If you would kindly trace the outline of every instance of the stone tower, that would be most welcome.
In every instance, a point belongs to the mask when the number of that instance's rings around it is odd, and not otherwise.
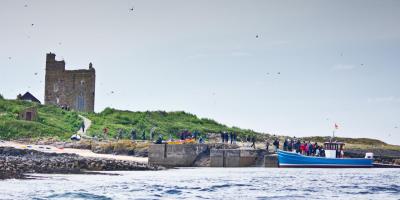
[[[65,70],[65,60],[59,61],[56,60],[56,55],[52,53],[48,53],[46,57],[46,65],[45,88],[45,104],[50,104],[72,109],[73,110],[87,112],[94,112],[95,92],[95,70],[90,62],[89,69],[75,70]]]

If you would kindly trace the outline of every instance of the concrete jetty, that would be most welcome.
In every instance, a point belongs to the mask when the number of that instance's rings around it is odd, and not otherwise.
[[[225,148],[231,146],[218,146],[214,144],[152,144],[149,148],[149,164],[158,165],[168,167],[265,167],[277,167],[277,156],[270,156],[270,153],[265,150],[257,149],[241,149],[237,147],[235,148]]]

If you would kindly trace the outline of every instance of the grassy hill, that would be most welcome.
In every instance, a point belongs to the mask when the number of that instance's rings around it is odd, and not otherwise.
[[[165,137],[169,137],[169,134],[176,138],[178,133],[187,130],[192,132],[196,131],[202,134],[209,133],[217,133],[221,131],[230,131],[235,132],[242,136],[253,135],[259,135],[262,133],[258,133],[251,130],[246,130],[235,127],[228,127],[213,120],[209,119],[200,119],[195,115],[184,112],[172,112],[156,111],[138,112],[124,111],[107,108],[103,112],[96,114],[97,113],[83,114],[92,120],[92,127],[88,130],[89,134],[101,137],[105,126],[109,129],[110,136],[115,136],[118,132],[119,128],[123,130],[125,138],[129,138],[132,129],[136,129],[138,136],[141,136],[142,132],[146,130],[146,136],[148,139],[150,130],[155,127],[156,134],[161,134]]]
[[[51,137],[55,137],[61,139],[67,139],[80,128],[81,120],[77,113],[65,111],[54,106],[50,106],[40,105],[36,103],[14,100],[6,100],[0,95],[0,139],[34,138]],[[30,107],[36,107],[38,112],[38,121],[30,121],[20,120],[18,115],[21,111]]]

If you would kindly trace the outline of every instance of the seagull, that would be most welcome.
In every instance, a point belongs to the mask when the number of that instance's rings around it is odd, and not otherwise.
[[[34,26],[33,22],[31,25],[32,26]]]
[[[114,91],[111,91],[111,94],[114,94]]]
[[[135,10],[134,9],[133,7],[131,8],[130,9],[131,12]]]
[[[39,73],[35,72],[34,75],[37,75]]]
[[[256,35],[256,38],[259,38],[259,35]]]
[[[282,73],[279,72],[276,74],[280,75]]]

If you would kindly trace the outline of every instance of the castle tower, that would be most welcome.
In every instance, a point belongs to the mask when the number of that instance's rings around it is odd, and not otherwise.
[[[49,104],[67,108],[74,110],[86,112],[94,112],[95,92],[95,70],[92,65],[92,63],[89,64],[89,69],[75,70],[65,70],[65,61],[58,61],[55,59],[56,55],[52,53],[48,53],[46,57],[46,66],[45,89],[45,104]]]

